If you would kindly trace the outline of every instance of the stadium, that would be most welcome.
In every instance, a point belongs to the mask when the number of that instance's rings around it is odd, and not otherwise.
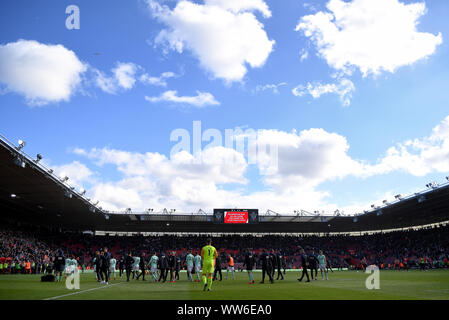
[[[448,67],[449,1],[403,0],[94,0],[4,0],[0,2],[0,272],[0,301],[3,310],[55,316],[92,316],[90,309],[100,312],[98,319],[116,318],[118,310],[129,312],[125,317],[165,315],[180,318],[217,318],[256,315],[274,317],[284,310],[302,318],[308,310],[314,317],[361,317],[378,310],[382,317],[392,317],[390,309],[401,313],[418,308],[432,312],[414,301],[449,301],[449,156]],[[372,301],[392,300],[395,308],[381,308]],[[370,304],[359,314],[352,307],[363,302]],[[414,300],[401,309],[397,300]]]
[[[447,299],[449,236],[449,184],[428,186],[427,190],[407,197],[398,195],[394,203],[388,203],[356,216],[342,216],[338,213],[328,216],[301,211],[294,216],[268,212],[260,215],[256,210],[238,209],[216,210],[212,213],[205,212],[184,214],[166,211],[159,213],[113,213],[102,209],[48,169],[23,151],[23,145],[15,145],[2,137],[0,154],[2,242],[1,254],[2,264],[1,299],[162,299],[166,300],[207,299],[263,299],[356,299]],[[147,283],[137,278],[127,283],[122,273],[106,285],[96,282],[93,259],[96,250],[106,246],[117,260],[131,251],[138,256],[145,252],[147,256],[173,251],[184,261],[188,251],[198,252],[209,237],[220,254],[223,273],[222,279],[214,281],[214,289],[205,296],[201,285],[188,279],[185,264],[180,263],[178,279],[165,283],[153,281],[147,276]],[[43,274],[53,274],[55,269],[46,270],[61,249],[67,257],[75,257],[81,276],[81,289],[67,293],[64,281],[53,283],[39,282]],[[259,258],[265,249],[285,256],[279,272],[274,266],[274,283],[259,284],[262,264],[257,259],[254,268],[255,283],[249,283],[243,259],[247,249]],[[325,251],[328,261],[327,271],[329,278],[327,282],[319,273],[310,284],[299,286],[297,279],[301,273],[300,248],[308,253]],[[377,265],[381,275],[380,290],[369,290],[364,286],[368,275],[364,272],[368,265]],[[249,212],[243,220],[232,223],[223,218],[223,212]],[[227,274],[228,254],[235,258],[235,272]]]

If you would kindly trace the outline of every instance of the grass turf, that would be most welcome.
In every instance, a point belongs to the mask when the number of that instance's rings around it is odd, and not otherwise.
[[[336,271],[329,274],[329,281],[322,281],[319,273],[319,280],[308,283],[297,281],[299,271],[287,272],[284,281],[277,281],[273,284],[259,284],[261,277],[261,272],[254,272],[256,283],[249,286],[247,272],[237,272],[237,280],[214,281],[211,292],[202,292],[203,284],[187,282],[185,273],[181,273],[181,281],[174,283],[154,283],[132,280],[128,283],[122,279],[112,280],[108,286],[97,283],[92,273],[81,274],[80,290],[69,290],[65,288],[65,281],[53,283],[40,283],[40,275],[0,275],[0,300],[40,300],[45,299],[90,300],[160,300],[259,300],[295,300],[299,299],[352,300],[371,300],[382,299],[386,300],[417,299],[440,299],[449,300],[449,270],[435,270],[427,272],[411,271],[407,272],[385,271],[380,271],[380,290],[366,290],[365,281],[368,275],[362,272],[350,271]]]

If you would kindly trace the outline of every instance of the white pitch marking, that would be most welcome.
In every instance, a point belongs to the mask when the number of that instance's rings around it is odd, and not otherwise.
[[[97,290],[114,286],[119,285],[124,283],[125,282],[122,282],[114,284],[110,285],[107,285],[100,287],[93,288],[85,290],[75,292],[59,296],[43,299],[46,300],[52,300],[64,297],[78,294],[86,292],[91,291]]]

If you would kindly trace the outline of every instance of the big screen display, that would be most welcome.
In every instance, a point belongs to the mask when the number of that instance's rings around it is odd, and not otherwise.
[[[214,223],[231,224],[254,224],[259,222],[258,213],[258,209],[214,209]]]
[[[246,211],[226,211],[224,214],[224,223],[237,224],[249,223],[248,222],[248,212]]]

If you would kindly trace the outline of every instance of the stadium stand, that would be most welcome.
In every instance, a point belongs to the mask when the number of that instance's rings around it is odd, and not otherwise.
[[[283,253],[287,258],[287,269],[300,268],[299,251],[301,247],[314,251],[323,250],[327,255],[333,268],[362,268],[362,259],[366,258],[367,264],[374,264],[388,268],[399,268],[405,257],[408,261],[411,268],[417,267],[422,257],[426,259],[427,268],[447,268],[449,255],[449,225],[425,228],[420,230],[404,231],[357,236],[344,235],[326,236],[316,236],[312,235],[296,236],[266,235],[261,236],[251,235],[224,235],[217,237],[212,236],[213,242],[221,254],[228,253],[234,257],[238,268],[243,262],[243,256],[246,249],[251,249],[257,256],[263,249],[272,248]],[[181,236],[174,234],[167,234],[159,236],[95,236],[83,234],[74,234],[60,233],[43,229],[37,231],[32,227],[21,225],[19,230],[17,226],[10,225],[7,230],[1,231],[0,255],[2,263],[8,261],[7,273],[25,273],[24,263],[29,262],[33,265],[32,273],[43,272],[42,265],[50,262],[60,248],[69,256],[74,255],[78,260],[80,265],[91,266],[91,260],[96,250],[107,246],[114,257],[120,257],[130,251],[139,254],[143,252],[148,254],[174,251],[183,259],[189,249],[198,252],[209,235],[191,236]],[[19,264],[16,270],[10,270],[11,263]]]

